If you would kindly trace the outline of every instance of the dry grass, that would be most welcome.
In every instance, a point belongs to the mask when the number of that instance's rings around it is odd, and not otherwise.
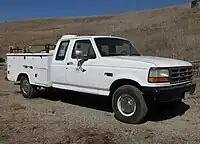
[[[111,35],[109,34],[126,37],[136,44],[144,55],[153,55],[171,57],[189,60],[200,59],[200,49],[198,49],[200,42],[200,18],[200,10],[196,9],[191,9],[189,4],[182,5],[160,9],[142,11],[110,16],[92,17],[76,18],[40,19],[25,21],[18,21],[12,22],[0,23],[0,47],[3,47],[2,53],[5,54],[9,45],[14,45],[25,46],[30,44],[34,44],[55,43],[58,38],[63,34],[78,33],[82,35],[86,35],[90,32],[102,35],[102,34]]]

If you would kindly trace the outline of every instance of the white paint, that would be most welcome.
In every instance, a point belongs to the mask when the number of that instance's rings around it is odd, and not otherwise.
[[[76,38],[78,36],[76,35],[63,35],[61,38],[61,40],[64,40],[72,38]]]
[[[149,87],[170,86],[173,84],[166,83],[152,84],[147,81],[149,70],[152,67],[163,67],[186,66],[190,66],[192,65],[188,62],[173,59],[148,56],[122,56],[102,57],[99,52],[96,46],[94,39],[96,37],[114,37],[112,36],[83,36],[67,35],[63,36],[58,41],[54,51],[53,49],[50,53],[7,53],[7,70],[11,73],[7,74],[8,80],[13,81],[17,81],[17,77],[22,73],[27,74],[29,77],[31,84],[48,87],[53,87],[62,89],[66,89],[81,92],[103,95],[109,95],[109,90],[112,83],[117,80],[122,79],[129,79],[134,81],[138,83],[142,86]],[[78,69],[77,64],[77,60],[71,58],[72,49],[76,40],[81,40],[86,39],[91,41],[93,47],[96,54],[96,59],[90,59],[81,66],[87,71],[83,72]],[[65,41],[70,40],[69,46],[64,61],[56,61],[55,58],[61,41]],[[33,69],[28,68],[24,68],[22,65],[33,66]],[[113,73],[113,76],[111,77],[106,76],[105,73]],[[67,65],[67,62],[72,62],[72,65]],[[37,77],[34,75],[37,74]],[[23,58],[26,57],[26,59]]]
[[[17,81],[17,76],[18,78],[19,74],[27,74],[29,78],[31,84],[34,84],[44,86],[51,86],[51,77],[50,70],[52,58],[52,54],[42,53],[9,53],[11,54],[7,54],[7,71],[9,71],[11,73],[6,75],[10,81]],[[32,70],[29,66],[32,66],[33,68]],[[23,67],[25,66],[28,66],[28,68]],[[37,74],[37,77],[35,77],[35,74]]]

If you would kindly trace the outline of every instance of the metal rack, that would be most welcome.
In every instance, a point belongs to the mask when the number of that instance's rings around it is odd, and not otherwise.
[[[10,46],[10,51],[9,49],[10,53],[31,53],[32,46],[33,47],[35,47],[40,46],[38,47],[44,46],[44,49],[40,50],[46,52],[46,53],[50,53],[48,52],[52,49],[55,49],[55,46],[57,45],[53,44],[46,44],[42,45],[29,45],[29,47],[28,48],[24,47],[23,49],[18,47],[17,45],[16,47]]]

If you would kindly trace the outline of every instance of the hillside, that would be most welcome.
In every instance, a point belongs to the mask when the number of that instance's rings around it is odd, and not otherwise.
[[[3,56],[7,50],[9,45],[14,45],[14,44],[22,46],[30,44],[34,44],[55,43],[58,38],[63,34],[78,33],[82,35],[86,35],[90,32],[97,34],[109,34],[126,37],[136,44],[136,45],[144,55],[154,55],[171,57],[175,57],[181,59],[193,60],[194,59],[200,59],[200,50],[198,45],[200,44],[200,10],[194,9],[190,9],[190,4],[181,5],[159,9],[125,13],[125,14],[116,15],[108,16],[92,17],[74,18],[63,18],[41,19],[22,21],[6,22],[0,23],[0,47],[4,48],[2,49]]]

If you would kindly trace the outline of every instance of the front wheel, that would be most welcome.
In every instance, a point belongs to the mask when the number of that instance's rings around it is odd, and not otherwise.
[[[32,98],[36,96],[37,91],[35,86],[31,85],[27,76],[23,76],[21,79],[20,85],[20,89],[22,94],[25,98]]]
[[[116,118],[123,122],[135,124],[142,122],[142,121],[145,117],[148,111],[148,109],[146,103],[144,99],[141,91],[136,87],[129,85],[125,85],[120,87],[114,92],[112,99],[112,107],[115,114]]]

